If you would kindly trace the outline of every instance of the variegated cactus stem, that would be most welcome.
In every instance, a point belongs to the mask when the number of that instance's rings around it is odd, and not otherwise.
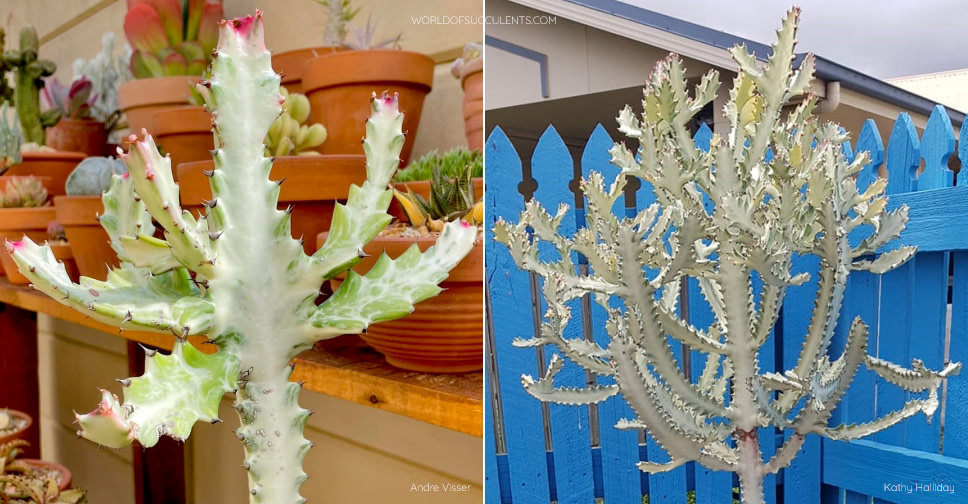
[[[498,221],[494,237],[508,248],[517,265],[542,277],[547,311],[538,337],[514,342],[527,347],[555,344],[567,360],[596,375],[613,377],[611,384],[576,388],[556,387],[553,378],[567,362],[555,355],[542,378],[523,377],[524,388],[539,400],[577,405],[594,404],[621,393],[638,418],[620,421],[616,428],[646,429],[669,454],[669,463],[641,462],[642,471],[663,472],[694,460],[712,469],[737,472],[744,504],[763,504],[763,477],[788,466],[809,434],[844,440],[867,436],[920,412],[930,418],[939,405],[937,390],[944,379],[959,372],[960,363],[949,363],[935,372],[916,359],[910,369],[867,355],[868,328],[859,317],[852,322],[843,353],[831,356],[830,346],[841,312],[850,271],[888,272],[913,256],[915,247],[884,248],[905,229],[907,207],[886,211],[885,179],[858,188],[856,175],[868,161],[863,153],[849,163],[840,148],[847,138],[836,124],[819,124],[812,114],[817,99],[807,93],[813,77],[813,56],[792,68],[798,9],[785,18],[765,68],[741,46],[730,51],[740,69],[723,110],[732,130],[712,138],[708,151],[696,147],[686,125],[715,97],[720,83],[714,71],[706,75],[691,94],[686,88],[685,71],[677,56],[660,62],[646,85],[641,118],[626,108],[618,116],[619,130],[640,146],[634,153],[618,142],[611,150],[612,161],[622,172],[609,187],[599,172],[582,181],[588,225],[569,235],[558,232],[568,208],[561,206],[553,216],[536,200],[529,201],[517,224]],[[808,281],[807,273],[793,274],[793,255],[819,257],[819,269],[813,314],[795,367],[779,372],[761,372],[758,356],[776,324],[787,288]],[[864,424],[829,426],[830,417],[861,365],[913,395],[901,409]],[[589,293],[607,314],[608,346],[565,336],[572,302]],[[692,277],[702,294],[715,319],[708,327],[695,327],[679,318],[681,280]],[[653,186],[657,202],[630,218],[620,218],[612,213],[629,176]],[[669,337],[705,355],[703,370],[696,380],[682,373],[669,345]],[[758,441],[761,428],[787,431],[787,441],[766,461]],[[548,262],[538,257],[540,241],[558,251],[560,260]],[[589,274],[580,274],[571,259],[576,251],[588,259]],[[857,243],[847,239],[852,233],[868,235]],[[784,338],[798,337],[788,330]]]
[[[151,136],[143,135],[122,158],[129,172],[115,177],[103,198],[105,213],[100,219],[122,264],[103,281],[86,278],[74,285],[46,245],[40,246],[27,239],[7,245],[19,267],[37,288],[62,303],[118,327],[172,333],[177,338],[171,355],[150,354],[144,376],[123,380],[123,402],[106,390],[96,411],[78,417],[81,435],[109,447],[120,447],[136,441],[149,448],[163,435],[185,440],[196,421],[216,422],[219,403],[226,392],[235,391],[235,407],[242,422],[237,434],[244,447],[244,466],[249,472],[250,503],[293,504],[304,502],[299,490],[306,476],[301,463],[311,443],[302,434],[310,412],[297,405],[300,385],[289,381],[294,357],[320,339],[364,330],[370,323],[406,316],[416,303],[440,292],[438,284],[472,248],[477,229],[457,222],[445,228],[436,245],[422,254],[416,246],[394,261],[383,255],[365,276],[350,272],[341,287],[321,304],[315,305],[322,283],[358,263],[361,249],[392,220],[386,211],[393,194],[387,185],[398,164],[403,141],[402,116],[395,96],[374,96],[364,142],[368,178],[361,186],[351,186],[347,202],[336,206],[328,241],[311,257],[290,233],[290,212],[277,210],[280,183],[269,179],[271,160],[264,157],[263,138],[280,111],[279,78],[271,69],[269,54],[264,45],[261,13],[222,23],[210,83],[217,142],[210,180],[213,193],[206,215],[198,218],[180,208],[169,157],[160,156]],[[204,334],[218,346],[215,354],[205,354],[187,342],[188,335]],[[154,221],[162,227],[164,239],[155,238]]]

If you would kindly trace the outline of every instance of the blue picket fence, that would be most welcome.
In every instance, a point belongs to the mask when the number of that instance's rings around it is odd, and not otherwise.
[[[512,339],[532,337],[544,311],[537,278],[517,268],[506,249],[489,234],[486,248],[488,387],[491,401],[485,416],[486,501],[493,504],[578,503],[637,504],[647,495],[650,503],[684,503],[690,493],[698,504],[731,504],[736,483],[731,473],[715,472],[693,463],[662,474],[642,474],[634,465],[639,460],[666,461],[667,456],[648,433],[614,429],[617,419],[635,417],[621,396],[587,407],[544,405],[526,394],[520,382],[522,374],[542,375],[554,348],[512,348]],[[920,252],[906,265],[884,275],[855,272],[850,277],[847,295],[832,351],[839,356],[850,320],[859,314],[870,327],[869,353],[906,365],[915,357],[938,370],[947,359],[968,364],[968,167],[955,179],[948,165],[953,154],[968,166],[968,133],[962,128],[958,145],[946,111],[939,105],[933,112],[920,139],[908,114],[899,115],[885,149],[875,123],[870,119],[844,152],[853,160],[854,152],[869,151],[871,161],[858,176],[861,191],[880,173],[888,175],[889,208],[904,203],[910,207],[908,228],[893,245],[918,244]],[[948,380],[941,393],[941,407],[929,424],[921,415],[864,440],[846,443],[810,436],[793,464],[765,482],[767,502],[790,504],[893,502],[906,504],[968,502],[968,373]],[[608,161],[613,140],[600,124],[587,139],[577,162],[553,127],[548,127],[530,153],[518,153],[502,129],[494,128],[486,143],[488,219],[517,221],[527,199],[536,198],[549,210],[564,202],[573,208],[561,229],[567,234],[584,225],[583,204],[573,191],[575,174],[604,173],[607,182],[619,173]],[[789,289],[780,319],[759,357],[762,371],[793,368],[811,314],[816,284],[810,283]],[[908,395],[862,367],[831,422],[865,422],[901,406]],[[604,316],[592,302],[575,307],[566,337],[583,337],[605,343]],[[695,326],[705,327],[713,318],[696,285],[690,285],[683,309]],[[559,385],[582,386],[597,379],[569,365],[556,378]],[[649,187],[640,187],[627,198],[626,216],[655,201]],[[760,444],[768,458],[782,441],[783,432],[761,428]],[[816,258],[805,257],[795,260],[795,271],[816,272]],[[700,353],[691,352],[688,359],[694,381],[702,368]],[[696,145],[707,149],[712,132],[704,126],[696,133]]]

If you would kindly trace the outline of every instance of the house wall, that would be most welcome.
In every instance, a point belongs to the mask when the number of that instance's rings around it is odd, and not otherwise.
[[[375,39],[380,40],[402,33],[401,48],[429,54],[437,63],[432,92],[426,99],[413,153],[415,158],[433,149],[444,149],[465,144],[461,106],[462,93],[459,82],[449,74],[449,66],[467,42],[483,40],[483,26],[478,24],[421,24],[414,19],[426,16],[471,16],[475,18],[482,13],[481,0],[416,0],[404,2],[384,0],[354,0],[353,5],[362,9],[351,26],[365,26],[368,15],[378,22]],[[58,66],[57,77],[63,80],[71,79],[73,61],[79,57],[90,59],[100,51],[102,33],[113,30],[122,41],[126,0],[4,0],[0,15],[0,24],[7,32],[7,47],[17,47],[19,30],[28,23],[34,25],[41,39],[41,57],[55,62]],[[325,19],[325,10],[313,0],[231,0],[225,2],[224,10],[227,17],[243,16],[260,8],[264,13],[267,48],[276,52],[321,45]]]
[[[304,390],[300,404],[317,412],[310,420],[306,436],[317,444],[307,457],[305,467],[311,477],[303,487],[303,494],[314,502],[427,502],[427,495],[409,491],[411,483],[458,482],[473,485],[469,491],[440,498],[453,503],[482,503],[481,439]],[[75,438],[72,413],[95,407],[99,386],[121,391],[113,380],[128,376],[124,340],[116,335],[98,332],[41,315],[39,320],[42,456],[65,464],[74,470],[76,485],[89,489],[89,502],[134,503],[131,449],[109,450]],[[367,13],[380,20],[377,39],[403,31],[402,48],[430,54],[437,63],[433,90],[426,100],[414,152],[415,156],[436,148],[444,150],[465,143],[459,83],[447,71],[467,41],[481,41],[482,25],[418,25],[410,16],[479,15],[482,6],[479,0],[384,2],[377,0],[353,0],[363,10],[356,22],[365,24]],[[124,0],[4,0],[0,9],[0,24],[7,32],[7,47],[16,47],[20,27],[34,24],[42,40],[41,57],[55,61],[60,79],[69,80],[75,57],[92,58],[100,49],[101,34],[110,30],[121,36],[126,4]],[[233,431],[238,422],[228,399],[222,404],[223,425],[199,425],[187,445],[191,502],[246,502],[246,475],[239,465],[241,450]],[[311,0],[232,0],[225,2],[226,16],[234,17],[264,8],[267,45],[273,52],[320,45],[325,18],[323,9]]]
[[[488,36],[532,50],[547,56],[547,77],[549,96],[545,99],[541,94],[539,65],[534,61],[490,45],[487,47],[486,64],[489,71],[485,73],[487,96],[485,107],[490,110],[543,101],[592,94],[640,85],[644,83],[656,61],[668,55],[667,51],[599,30],[556,16],[554,24],[492,24],[487,27]],[[546,13],[501,0],[487,2],[487,17],[494,19],[542,16]],[[688,76],[701,75],[710,67],[696,61],[687,61]]]

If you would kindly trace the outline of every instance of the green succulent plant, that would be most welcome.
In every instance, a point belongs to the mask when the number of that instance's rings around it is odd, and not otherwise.
[[[45,85],[44,78],[53,75],[57,68],[53,61],[38,59],[39,41],[36,31],[33,27],[24,27],[20,34],[20,48],[16,50],[6,50],[3,54],[4,65],[14,71],[14,88],[13,99],[25,141],[39,145],[45,145],[45,128],[55,125],[61,117],[61,111],[54,109],[40,112],[40,91]]]
[[[19,122],[11,112],[6,102],[0,108],[0,174],[4,173],[9,167],[19,164],[22,160],[22,153],[23,137],[20,129]]]
[[[14,177],[8,181],[5,189],[0,192],[0,208],[21,208],[40,207],[49,205],[49,197],[47,189],[44,187],[41,181],[32,176],[24,176],[20,177]]]
[[[86,492],[81,489],[69,489],[62,492],[59,488],[59,482],[50,474],[38,475],[32,466],[24,462],[19,458],[23,453],[23,449],[30,444],[26,441],[17,439],[0,445],[0,502],[7,504],[80,504],[86,502]]]
[[[465,147],[457,147],[441,154],[435,149],[429,152],[420,158],[411,162],[404,168],[397,171],[393,178],[394,182],[405,182],[432,179],[435,167],[443,177],[455,177],[464,170],[466,166],[470,165],[470,177],[483,177],[483,156],[480,151],[470,150]]]
[[[283,113],[273,122],[265,139],[266,151],[266,156],[305,155],[318,155],[317,151],[311,150],[320,145],[325,141],[327,134],[325,127],[320,123],[305,124],[310,115],[310,104],[307,96],[297,93],[290,93],[284,88],[280,86],[280,93],[285,99],[283,106]]]
[[[444,165],[439,163],[431,165],[430,196],[429,201],[419,194],[415,193],[407,186],[405,193],[394,188],[394,196],[406,213],[411,225],[418,227],[426,227],[431,231],[440,231],[446,222],[462,219],[475,225],[483,223],[483,200],[476,197],[473,185],[474,164],[470,163],[453,165],[454,175],[444,175]]]

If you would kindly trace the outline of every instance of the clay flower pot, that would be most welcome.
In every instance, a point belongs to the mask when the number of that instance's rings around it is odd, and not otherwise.
[[[55,212],[53,207],[45,207],[21,208],[0,208],[0,246],[7,241],[15,242],[21,240],[25,235],[34,241],[40,243],[47,239],[47,225],[55,219]],[[6,247],[3,247],[2,254],[6,255]]]
[[[370,114],[370,99],[374,92],[398,93],[400,110],[404,112],[403,131],[407,134],[401,154],[402,165],[406,165],[409,160],[417,130],[425,96],[430,92],[434,74],[434,61],[429,57],[419,53],[389,49],[381,50],[342,51],[320,56],[306,62],[303,71],[303,89],[311,104],[311,121],[324,124],[329,135],[319,150],[325,154],[363,154],[361,139],[365,133],[365,123]]]
[[[444,289],[438,296],[419,302],[412,313],[406,317],[370,325],[361,337],[366,343],[384,355],[388,363],[398,368],[429,373],[463,373],[483,369],[483,357],[483,241],[479,239],[469,254],[451,271],[449,277],[439,285]],[[437,235],[419,237],[379,236],[364,247],[365,256],[352,270],[364,275],[384,252],[392,258],[398,257],[415,243],[424,251],[436,242]],[[325,232],[317,238],[317,245],[321,248],[326,236]],[[334,291],[338,288],[339,280],[333,282]]]
[[[275,72],[281,74],[281,84],[290,93],[303,93],[302,79],[303,69],[305,62],[320,55],[333,53],[334,52],[344,50],[344,47],[323,46],[318,47],[306,48],[280,52],[272,54],[272,67]]]
[[[59,152],[25,152],[22,156],[22,162],[9,168],[5,173],[6,176],[23,176],[32,175],[38,177],[50,177],[50,183],[45,185],[51,197],[65,194],[65,187],[67,178],[71,172],[86,156],[79,152]]]
[[[481,151],[484,143],[483,126],[484,108],[483,104],[484,96],[484,83],[483,58],[478,58],[465,65],[462,69],[461,76],[461,83],[464,94],[462,108],[465,126],[465,133],[469,149]]]
[[[108,235],[99,224],[98,216],[104,212],[101,196],[60,196],[54,198],[54,208],[56,212],[56,220],[63,226],[79,274],[100,280],[107,278],[108,266],[117,267],[119,263],[114,250],[110,247]]]
[[[154,116],[154,128],[153,135],[157,143],[163,151],[169,154],[171,158],[171,166],[176,167],[182,163],[207,160],[211,158],[210,151],[214,149],[214,139],[212,131],[212,114],[200,106],[182,106],[157,111]],[[173,174],[177,182],[177,170]]]
[[[422,196],[425,200],[429,201],[430,197],[430,180],[416,180],[418,181],[398,182],[391,183],[393,187],[400,192],[406,193],[408,188],[414,193]],[[394,197],[387,212],[396,219],[402,222],[409,222],[409,219],[399,202]],[[483,196],[484,190],[484,181],[483,177],[473,177],[472,182],[475,197],[479,199]]]
[[[128,125],[131,132],[140,135],[142,128],[147,129],[150,133],[154,133],[154,112],[172,107],[188,105],[191,94],[190,87],[200,80],[200,76],[172,76],[152,78],[137,79],[126,82],[120,86],[118,94],[121,109],[127,118]]]
[[[11,418],[11,425],[0,431],[0,445],[18,439],[24,439],[25,432],[30,428],[33,423],[32,418],[27,414],[18,410],[7,409],[5,410]]]
[[[286,179],[281,188],[278,207],[283,210],[292,204],[291,229],[293,237],[304,237],[304,250],[309,254],[315,251],[312,238],[329,228],[336,202],[347,200],[350,184],[362,185],[366,178],[365,159],[363,155],[332,155],[328,156],[281,156],[275,158],[270,176],[272,180]],[[183,208],[193,211],[196,215],[202,212],[202,201],[210,200],[212,196],[209,180],[202,171],[214,169],[214,162],[209,160],[178,165],[180,198]]]
[[[88,156],[102,156],[106,153],[107,131],[104,122],[87,119],[77,119],[61,118],[55,126],[46,128],[46,145],[59,151],[66,151],[81,152]]]

